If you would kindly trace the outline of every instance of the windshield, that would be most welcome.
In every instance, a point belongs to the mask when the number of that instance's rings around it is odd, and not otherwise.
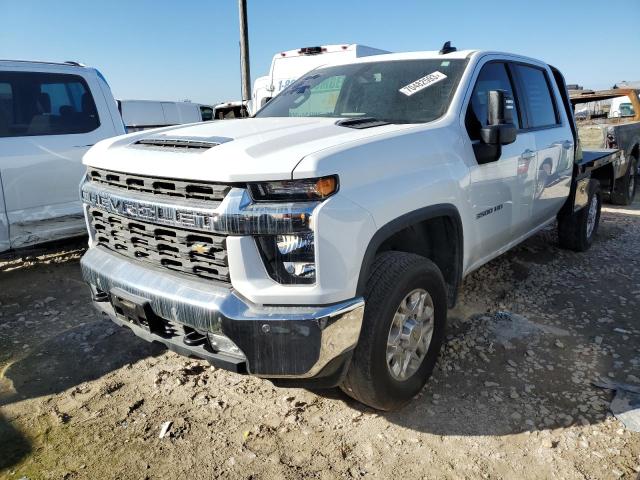
[[[300,78],[262,108],[255,117],[315,117],[348,118],[368,117],[391,123],[422,123],[432,121],[442,116],[447,110],[466,65],[466,60],[452,60],[433,59],[429,60],[404,60],[373,62],[328,67],[314,70]]]
[[[634,116],[635,114],[633,107],[631,103],[621,103],[619,107],[620,116],[622,117],[627,116]]]

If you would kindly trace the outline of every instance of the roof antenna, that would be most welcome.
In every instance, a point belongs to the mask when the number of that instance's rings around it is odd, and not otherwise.
[[[451,41],[446,41],[439,52],[439,54],[444,55],[457,51],[457,48],[451,46]]]

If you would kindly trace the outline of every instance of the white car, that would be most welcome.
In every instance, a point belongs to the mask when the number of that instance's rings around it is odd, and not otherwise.
[[[289,50],[278,53],[273,56],[268,75],[256,79],[254,83],[251,101],[249,107],[250,113],[254,113],[302,75],[315,68],[354,60],[358,58],[389,53],[388,51],[357,44],[344,44],[342,45],[327,45]]]
[[[317,387],[341,386],[347,394],[377,409],[391,409],[403,405],[419,392],[431,374],[443,341],[448,307],[453,306],[463,277],[557,219],[561,246],[582,252],[590,247],[597,232],[602,195],[598,181],[612,164],[627,161],[615,150],[580,153],[572,111],[562,74],[544,62],[513,54],[478,51],[458,51],[446,44],[441,51],[376,55],[318,69],[302,76],[251,118],[165,129],[103,141],[86,153],[87,177],[81,188],[91,243],[81,262],[84,277],[92,289],[95,305],[116,323],[132,329],[135,334],[187,355],[203,358],[217,366],[270,379],[278,385]],[[553,182],[538,172],[551,158]]]
[[[82,155],[98,141],[124,133],[124,127],[108,84],[97,70],[74,63],[55,63],[0,60],[0,252],[66,237],[84,234],[82,208],[78,196],[78,186],[85,170],[82,164]]]

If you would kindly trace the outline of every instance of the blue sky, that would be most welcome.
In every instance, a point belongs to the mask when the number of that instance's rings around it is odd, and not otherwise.
[[[274,53],[304,46],[337,43],[359,43],[394,51],[427,50],[438,49],[445,40],[451,40],[456,47],[504,50],[540,58],[562,69],[569,83],[579,83],[592,88],[606,88],[620,80],[640,80],[640,0],[624,0],[615,2],[548,0],[525,2],[490,0],[482,1],[355,0],[285,1],[248,0],[252,78],[265,74]],[[237,0],[128,0],[89,1],[71,0],[0,0],[0,58],[53,60],[77,60],[100,69],[107,78],[116,98],[179,100],[186,99],[206,103],[239,99],[240,89]]]

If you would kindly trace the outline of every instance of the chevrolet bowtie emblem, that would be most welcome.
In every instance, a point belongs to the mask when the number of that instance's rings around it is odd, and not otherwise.
[[[209,247],[206,246],[201,244],[196,244],[192,246],[192,251],[199,254],[205,254],[209,252]]]

